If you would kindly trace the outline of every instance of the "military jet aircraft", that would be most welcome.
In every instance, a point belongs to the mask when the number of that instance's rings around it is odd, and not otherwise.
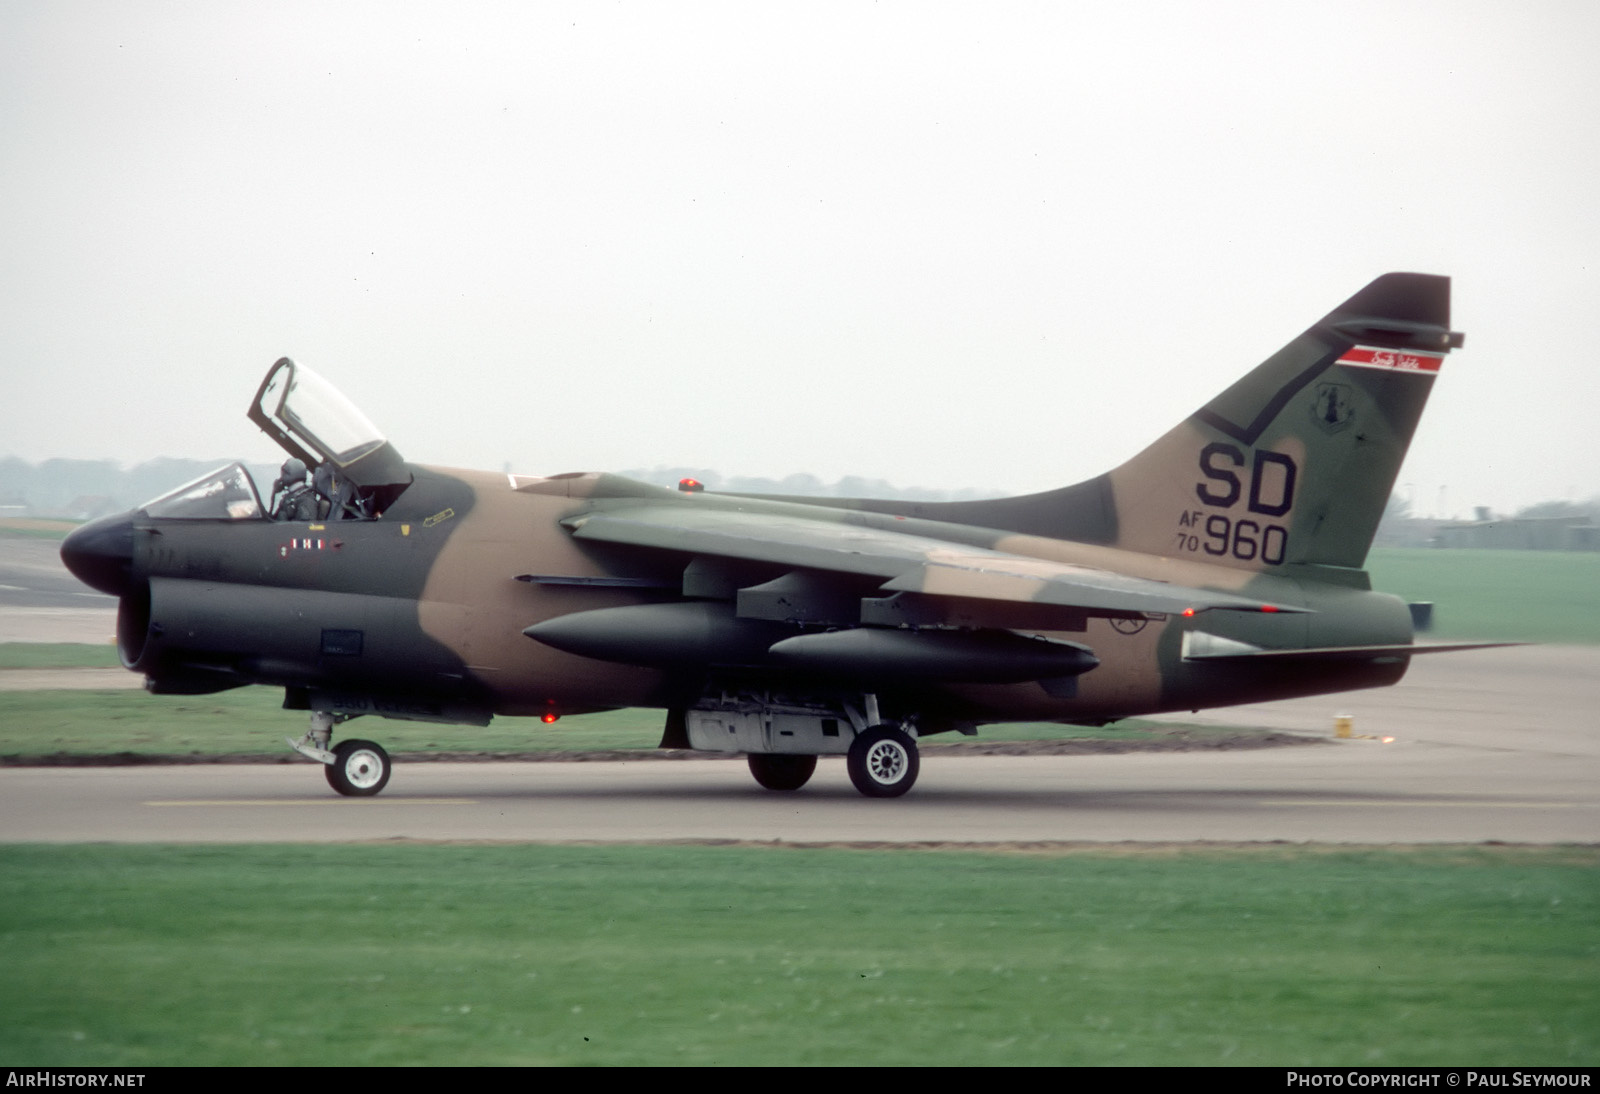
[[[781,792],[805,785],[821,755],[844,754],[853,785],[874,798],[903,795],[918,778],[920,738],[1010,720],[1102,725],[1120,718],[1387,685],[1400,680],[1415,653],[1468,646],[1416,646],[1406,603],[1371,590],[1363,560],[1443,359],[1464,340],[1450,330],[1448,278],[1392,273],[1372,282],[1122,466],[1089,481],[1030,496],[945,503],[764,496],[664,488],[599,473],[520,476],[413,465],[324,378],[285,357],[271,366],[247,413],[290,457],[267,497],[240,463],[220,469],[129,512],[84,525],[66,538],[61,557],[83,582],[120,598],[117,638],[121,659],[156,694],[198,694],[255,684],[284,688],[286,708],[310,711],[310,730],[291,746],[324,765],[329,784],[342,795],[376,795],[390,780],[390,759],[376,742],[332,739],[334,728],[359,715],[483,725],[495,714],[544,718],[631,706],[664,710],[663,747],[744,753],[759,785]]]

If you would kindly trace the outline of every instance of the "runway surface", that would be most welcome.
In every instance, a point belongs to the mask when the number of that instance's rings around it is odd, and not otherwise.
[[[593,841],[734,840],[802,842],[1297,841],[1345,843],[1520,842],[1600,842],[1600,736],[1594,715],[1600,696],[1600,648],[1524,647],[1417,658],[1406,681],[1392,689],[1185,715],[1174,720],[1270,726],[1330,737],[1334,713],[1352,713],[1357,733],[1395,737],[1250,751],[1037,757],[973,757],[926,752],[919,784],[902,800],[861,799],[851,788],[840,759],[824,759],[812,783],[795,794],[760,791],[740,761],[577,763],[398,764],[388,790],[373,799],[339,799],[314,764],[0,770],[0,839],[8,841],[219,841],[476,840]],[[362,732],[381,740],[381,722]]]
[[[60,542],[56,539],[0,534],[0,642],[61,642],[110,643],[115,633],[116,599],[84,587],[65,568],[59,557]]]

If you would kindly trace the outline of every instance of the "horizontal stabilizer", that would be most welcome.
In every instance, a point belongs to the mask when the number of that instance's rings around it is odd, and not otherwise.
[[[1308,648],[1304,649],[1267,649],[1201,632],[1191,632],[1185,635],[1183,656],[1186,661],[1204,661],[1212,663],[1241,663],[1253,661],[1270,661],[1275,663],[1357,661],[1408,658],[1415,655],[1512,646],[1524,643],[1501,642],[1413,644],[1389,644]]]

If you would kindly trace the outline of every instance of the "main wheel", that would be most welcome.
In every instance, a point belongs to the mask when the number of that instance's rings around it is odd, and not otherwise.
[[[348,796],[374,796],[386,786],[391,774],[391,762],[383,747],[369,741],[353,739],[341,742],[332,750],[335,756],[334,763],[325,767],[325,775],[330,786],[340,794]]]
[[[752,754],[747,755],[749,768],[756,781],[764,788],[777,791],[790,791],[799,789],[810,779],[816,769],[817,757],[813,755],[773,754]]]
[[[847,756],[847,767],[852,783],[864,796],[885,798],[903,795],[912,787],[918,775],[920,763],[915,741],[905,732],[889,726],[876,726],[859,735],[852,743]]]

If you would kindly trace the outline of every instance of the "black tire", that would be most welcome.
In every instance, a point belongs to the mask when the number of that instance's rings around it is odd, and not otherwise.
[[[782,791],[794,791],[805,785],[814,773],[818,758],[813,755],[775,754],[749,754],[747,758],[750,771],[758,783],[767,790]]]
[[[864,731],[852,743],[847,756],[847,766],[851,781],[860,793],[869,797],[885,798],[901,796],[911,789],[919,773],[920,763],[916,742],[905,732],[889,726],[877,726]]]
[[[382,747],[370,741],[353,739],[341,742],[333,750],[335,762],[325,767],[325,775],[330,786],[342,796],[372,796],[378,794],[389,781],[392,767],[390,759]]]

